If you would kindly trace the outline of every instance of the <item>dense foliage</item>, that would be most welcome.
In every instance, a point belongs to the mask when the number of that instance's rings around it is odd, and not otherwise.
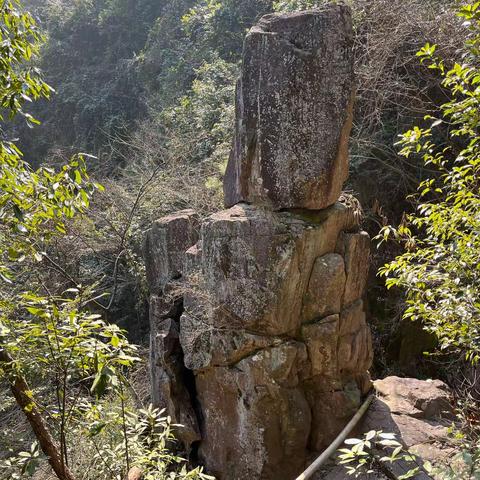
[[[195,86],[207,70],[229,72],[211,79],[211,85],[218,89],[233,86],[237,75],[245,31],[262,15],[274,11],[290,11],[323,5],[326,0],[243,1],[169,0],[165,2],[113,0],[40,2],[29,0],[49,35],[40,63],[48,79],[58,90],[51,101],[40,106],[37,115],[44,120],[42,127],[33,133],[20,128],[19,135],[25,150],[36,159],[55,158],[75,148],[95,154],[102,160],[97,169],[118,171],[126,162],[114,137],[131,135],[138,121],[153,120],[162,127],[171,117],[170,109],[179,109],[188,98],[194,103],[202,100]],[[448,7],[455,2],[408,0],[407,4],[397,5],[385,1],[349,0],[354,15],[359,83],[354,139],[353,162],[356,172],[365,183],[371,175],[361,175],[364,170],[382,169],[382,175],[392,188],[405,192],[415,180],[409,171],[395,171],[398,159],[391,145],[396,132],[413,118],[420,118],[436,101],[435,80],[419,70],[414,61],[414,52],[427,41],[440,43],[447,56],[459,45],[460,31],[453,21]],[[216,106],[203,102],[202,108],[193,113],[192,124],[198,124],[197,135],[203,135],[201,156],[193,154],[189,161],[206,160],[218,142],[218,132],[210,133],[222,119]],[[168,138],[188,136],[185,126],[181,123],[158,133]],[[233,90],[222,102],[230,108],[233,103]],[[224,129],[222,141],[230,142],[231,126],[228,131]]]
[[[89,206],[93,192],[102,188],[89,180],[81,154],[59,170],[43,166],[35,170],[26,161],[13,141],[2,140],[0,144],[0,382],[9,386],[12,395],[34,434],[35,442],[29,450],[20,452],[11,445],[11,455],[0,454],[0,470],[2,478],[20,479],[32,475],[38,465],[41,451],[59,480],[74,480],[78,478],[124,478],[131,466],[135,465],[143,469],[145,478],[206,478],[199,469],[188,471],[183,460],[167,452],[167,442],[173,440],[168,419],[153,409],[133,410],[128,406],[126,371],[138,360],[135,346],[129,344],[119,327],[105,322],[100,315],[92,313],[92,306],[99,301],[93,294],[92,285],[85,287],[78,285],[63,292],[61,296],[51,291],[52,285],[42,279],[40,264],[54,261],[48,256],[49,244],[66,234],[66,224],[74,217],[81,216]],[[40,37],[34,19],[14,1],[3,1],[0,5],[0,95],[4,116],[20,116],[30,124],[38,122],[24,108],[27,102],[49,96],[51,89],[42,79],[38,71],[29,64],[38,53]],[[100,445],[111,445],[101,452]]]
[[[403,253],[379,270],[389,288],[397,287],[405,297],[404,320],[417,322],[437,339],[442,360],[449,359],[450,374],[454,377],[452,385],[457,388],[457,421],[450,429],[452,443],[460,451],[449,459],[434,466],[415,457],[397,441],[394,434],[370,431],[361,438],[347,439],[345,448],[339,450],[340,463],[345,465],[349,474],[357,478],[376,472],[390,472],[386,466],[401,462],[404,472],[398,479],[417,478],[418,472],[429,478],[445,480],[478,478],[480,474],[480,438],[478,428],[478,391],[475,373],[471,374],[464,364],[464,358],[477,369],[480,358],[479,284],[480,224],[480,198],[479,194],[480,160],[479,116],[480,84],[479,57],[480,53],[480,1],[460,5],[458,14],[468,29],[467,41],[462,49],[458,51],[458,60],[451,62],[437,56],[437,46],[427,43],[417,54],[422,64],[439,75],[449,100],[442,105],[438,117],[425,116],[426,124],[422,127],[416,126],[399,137],[400,152],[406,159],[421,158],[429,172],[428,178],[420,182],[417,193],[411,199],[416,205],[414,212],[404,216],[398,228],[387,226],[383,228],[378,237],[380,244],[392,237],[401,242]],[[387,478],[398,478],[393,473]]]
[[[431,119],[431,125],[427,128],[416,127],[402,135],[400,144],[403,148],[400,153],[408,158],[418,154],[435,175],[421,182],[418,193],[418,205],[415,212],[405,217],[404,221],[396,231],[387,226],[382,232],[386,238],[393,232],[403,241],[407,251],[382,269],[381,273],[387,277],[387,287],[399,286],[406,292],[408,307],[403,315],[407,318],[419,321],[439,339],[441,348],[447,352],[464,351],[468,360],[477,363],[480,358],[480,323],[479,319],[480,299],[480,279],[478,258],[480,250],[480,204],[479,189],[480,167],[480,140],[478,127],[480,92],[480,71],[478,67],[480,39],[480,1],[461,8],[460,14],[468,24],[470,35],[459,61],[451,65],[435,56],[436,47],[428,44],[418,53],[423,63],[443,76],[443,86],[449,91],[451,99],[441,107],[442,117]],[[448,142],[439,143],[436,129],[448,129]]]

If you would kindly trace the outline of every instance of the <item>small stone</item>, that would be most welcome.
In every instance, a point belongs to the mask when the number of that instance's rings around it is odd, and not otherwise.
[[[200,315],[202,321],[213,323],[218,328],[236,328],[256,333],[276,336],[294,332],[301,326],[303,297],[316,259],[334,251],[340,231],[350,228],[353,218],[349,209],[338,203],[326,210],[306,214],[299,212],[269,212],[254,206],[241,204],[211,216],[202,224],[200,241],[202,245],[201,266],[201,296],[198,303],[203,303],[206,315]],[[335,310],[343,291],[331,300]],[[194,301],[186,294],[186,305],[192,306]],[[337,260],[337,268],[342,259],[334,253],[333,258]],[[339,273],[337,283],[341,284],[343,276]]]
[[[143,474],[142,470],[138,467],[134,467],[130,469],[127,476],[127,480],[142,480],[143,478]]]

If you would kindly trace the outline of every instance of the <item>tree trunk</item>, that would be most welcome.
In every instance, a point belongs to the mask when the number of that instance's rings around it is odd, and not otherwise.
[[[10,383],[11,390],[15,398],[18,405],[21,409],[26,417],[35,435],[43,452],[47,457],[49,463],[59,480],[76,480],[74,475],[67,466],[63,464],[59,446],[54,439],[40,412],[29,395],[30,390],[25,378],[18,374],[13,366],[13,360],[9,354],[0,347],[0,364],[6,373]]]

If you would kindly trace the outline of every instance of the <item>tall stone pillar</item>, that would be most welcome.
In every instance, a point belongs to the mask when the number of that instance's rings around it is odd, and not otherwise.
[[[243,201],[275,210],[290,208],[323,209],[337,202],[348,173],[348,140],[352,122],[354,76],[353,71],[353,35],[350,13],[346,6],[331,6],[321,11],[311,11],[282,15],[266,15],[251,29],[245,40],[242,71],[237,90],[236,107],[236,134],[224,184],[226,207]]]
[[[304,469],[308,451],[321,451],[334,439],[358,408],[370,385],[368,372],[372,359],[371,337],[364,313],[363,300],[369,265],[369,236],[360,230],[352,209],[338,201],[348,170],[348,138],[350,134],[354,85],[351,18],[347,6],[331,5],[322,9],[285,15],[267,15],[246,35],[242,71],[237,90],[236,133],[224,183],[226,210],[210,216],[199,226],[198,239],[188,251],[184,241],[182,275],[184,288],[181,315],[177,315],[175,335],[178,354],[191,385],[187,388],[197,418],[188,431],[199,432],[199,458],[218,480],[291,480]],[[168,398],[170,388],[158,393],[158,378],[172,378],[168,362],[156,362],[153,384],[160,403],[173,410],[177,418],[192,415],[183,394],[180,407]],[[156,358],[165,358],[167,333],[154,346]],[[166,252],[167,237],[158,238],[157,252]],[[150,276],[152,284],[163,275],[159,272]],[[177,263],[178,248],[171,249]],[[147,262],[162,263],[147,256]],[[183,382],[180,374],[174,382]]]

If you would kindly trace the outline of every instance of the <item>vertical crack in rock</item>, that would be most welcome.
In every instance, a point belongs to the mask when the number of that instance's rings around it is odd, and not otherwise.
[[[187,249],[198,241],[199,218],[192,210],[185,210],[176,214],[157,220],[146,236],[144,248],[147,270],[147,278],[152,295],[150,299],[150,367],[153,404],[158,407],[165,408],[173,423],[181,425],[175,433],[188,453],[200,439],[199,423],[194,407],[196,396],[194,375],[185,366],[183,350],[180,343],[180,319],[184,310],[184,301],[182,293],[182,274]]]
[[[184,385],[189,396],[188,398],[193,409],[193,412],[195,416],[195,422],[197,426],[198,438],[192,439],[192,443],[190,444],[189,459],[193,464],[197,464],[199,461],[198,453],[201,439],[201,433],[203,429],[203,416],[197,392],[195,375],[193,371],[189,369],[185,366],[183,350],[179,342],[180,357],[182,366],[181,374],[179,380]],[[180,322],[180,316],[177,321]]]
[[[241,77],[237,85],[236,132],[224,183],[226,210],[213,214],[201,223],[193,211],[184,211],[156,221],[145,242],[145,256],[151,295],[152,395],[157,404],[165,407],[175,423],[185,425],[177,433],[184,446],[220,480],[290,480],[304,469],[309,451],[321,451],[335,438],[355,412],[371,385],[368,371],[372,361],[372,346],[363,301],[367,281],[370,243],[368,235],[360,230],[352,208],[338,201],[348,170],[348,140],[351,127],[354,88],[351,17],[347,6],[330,5],[325,8],[292,14],[264,16],[246,36]]]

